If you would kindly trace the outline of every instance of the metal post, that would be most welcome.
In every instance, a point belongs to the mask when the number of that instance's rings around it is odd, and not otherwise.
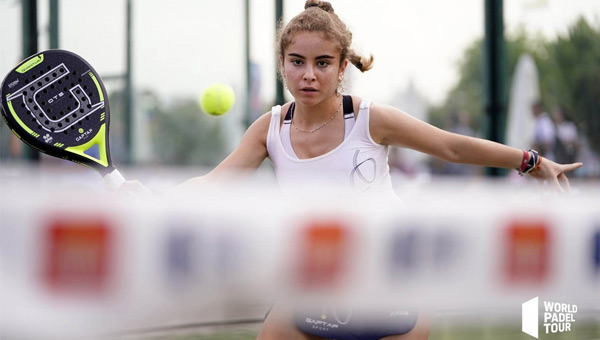
[[[250,0],[245,0],[244,5],[244,20],[245,28],[244,35],[246,66],[246,92],[245,113],[244,122],[247,128],[252,123],[251,110],[251,73],[250,50]]]
[[[125,82],[125,110],[124,114],[125,136],[125,150],[124,161],[130,164],[133,160],[133,150],[132,146],[133,130],[133,100],[132,71],[132,0],[127,0],[126,5],[126,59]]]
[[[38,52],[38,36],[37,5],[37,0],[22,0],[22,54],[24,59]],[[23,149],[23,154],[24,158],[33,161],[38,161],[40,157],[39,152],[28,146]]]
[[[504,142],[504,133],[506,117],[506,57],[503,27],[503,0],[485,0],[485,23],[484,56],[484,108],[487,127],[487,137],[491,140],[502,143]],[[497,168],[489,168],[485,170],[489,176],[500,176],[503,172]]]
[[[280,105],[284,104],[284,87],[282,81],[276,76],[276,98],[275,103]],[[283,0],[275,0],[275,20],[276,30],[279,26],[279,22],[283,21]],[[276,60],[276,67],[279,67],[279,60]]]
[[[59,0],[49,0],[49,10],[50,14],[49,27],[49,46],[51,49],[55,49],[59,48]]]

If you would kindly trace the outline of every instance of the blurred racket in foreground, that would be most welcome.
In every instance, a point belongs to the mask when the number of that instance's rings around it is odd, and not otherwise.
[[[107,93],[97,72],[81,57],[68,51],[60,50],[48,50],[36,54],[23,61],[7,74],[2,83],[1,90],[1,112],[5,121],[14,134],[23,141],[41,152],[87,166],[99,172],[104,178],[105,186],[113,191],[126,181],[111,162],[109,143],[109,129],[110,113]]]

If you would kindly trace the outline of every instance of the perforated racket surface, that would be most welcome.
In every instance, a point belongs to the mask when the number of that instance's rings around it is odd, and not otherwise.
[[[39,151],[91,167],[106,177],[121,177],[111,161],[109,145],[109,125],[110,113],[107,93],[98,74],[89,63],[79,56],[71,52],[63,50],[47,50],[29,57],[10,71],[3,81],[1,89],[2,115],[8,126],[19,138]]]

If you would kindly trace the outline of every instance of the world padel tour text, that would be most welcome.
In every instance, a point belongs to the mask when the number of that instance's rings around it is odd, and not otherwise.
[[[544,301],[544,325],[546,334],[571,331],[571,323],[576,321],[574,317],[575,313],[577,313],[577,305],[556,302]]]

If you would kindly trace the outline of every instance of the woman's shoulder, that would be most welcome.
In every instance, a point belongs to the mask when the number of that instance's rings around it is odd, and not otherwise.
[[[372,116],[373,114],[377,115],[386,110],[386,105],[382,105],[376,102],[373,102],[371,99],[362,97],[355,95],[351,95],[353,105],[355,114],[358,115],[360,111],[361,106],[365,106],[368,105],[369,115]]]
[[[385,105],[382,105],[372,101],[371,99],[355,95],[348,95],[352,98],[353,108],[354,106],[354,111],[357,115],[359,113],[361,106],[362,106],[368,105],[369,111],[371,115],[375,110],[376,114],[382,110],[385,109]]]
[[[278,114],[280,119],[280,125],[284,123],[283,122],[288,111],[293,101],[289,101],[281,105],[276,105],[270,110],[272,111],[267,112],[270,121],[272,115],[274,114]]]
[[[361,103],[363,100],[363,98],[359,96],[355,95],[348,95],[350,96],[352,100],[352,104],[354,109],[355,115],[356,116],[358,115]]]
[[[270,124],[273,115],[279,115],[281,123],[283,121],[284,117],[289,107],[292,102],[289,102],[282,105],[276,105],[272,107],[272,109],[264,113],[255,120],[251,125],[257,128],[262,128],[267,129]]]
[[[368,104],[369,106],[369,111],[371,116],[378,116],[402,111],[390,105],[383,103],[376,102],[369,100]]]

